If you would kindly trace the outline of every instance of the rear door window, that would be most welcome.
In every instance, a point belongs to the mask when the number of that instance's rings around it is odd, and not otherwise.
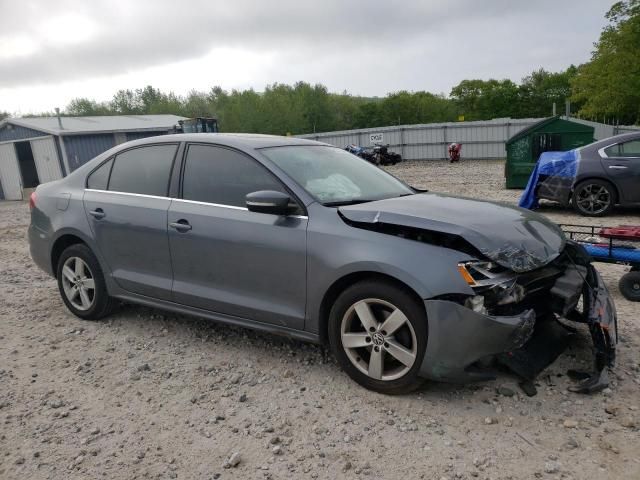
[[[147,146],[128,150],[117,155],[111,173],[108,189],[112,191],[159,196],[167,196],[170,176],[174,159],[178,146],[173,144]]]
[[[245,197],[249,193],[262,190],[274,190],[289,194],[278,179],[255,160],[237,151],[221,147],[195,144],[189,146],[184,169],[182,190],[184,199],[216,204],[240,207],[246,207]]]
[[[87,188],[101,190],[106,190],[108,185],[109,176],[113,162],[113,158],[104,163],[90,174],[87,179]]]
[[[608,157],[629,157],[634,158],[640,157],[640,140],[633,140],[630,141],[614,145],[605,149],[605,151]]]

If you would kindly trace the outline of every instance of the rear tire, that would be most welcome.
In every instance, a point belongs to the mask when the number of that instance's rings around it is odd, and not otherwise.
[[[116,301],[108,295],[102,270],[97,259],[91,250],[85,244],[74,244],[65,249],[60,256],[57,267],[57,278],[59,290],[63,301],[69,310],[77,317],[87,320],[98,320],[110,314],[115,307]]]
[[[635,302],[640,302],[640,271],[630,271],[621,277],[619,283],[619,289],[622,294],[627,300]]]
[[[333,352],[344,371],[354,380],[365,388],[386,394],[403,394],[413,391],[424,382],[418,375],[426,350],[428,329],[425,308],[407,292],[391,283],[382,281],[363,281],[353,285],[340,294],[331,309],[329,321],[329,342]]]
[[[572,205],[575,211],[583,216],[594,217],[600,217],[608,215],[614,209],[617,198],[616,191],[612,184],[605,180],[591,179],[579,183],[574,189],[572,199]]]

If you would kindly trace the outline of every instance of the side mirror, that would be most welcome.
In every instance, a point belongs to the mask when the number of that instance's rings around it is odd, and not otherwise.
[[[250,193],[246,195],[246,205],[249,211],[260,213],[264,213],[278,215],[286,215],[289,209],[290,197],[282,192],[265,190]]]

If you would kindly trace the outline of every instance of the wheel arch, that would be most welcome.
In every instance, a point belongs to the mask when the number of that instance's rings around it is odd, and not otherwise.
[[[607,183],[612,186],[614,193],[616,197],[614,203],[618,204],[621,200],[620,192],[616,184],[610,179],[601,176],[593,175],[589,175],[585,177],[577,179],[576,180],[571,190],[569,199],[572,200],[577,186],[586,181],[592,180],[596,180]]]
[[[391,275],[374,271],[359,271],[347,274],[334,281],[326,291],[321,301],[318,316],[319,325],[318,333],[319,331],[320,342],[324,344],[328,343],[328,323],[330,311],[333,304],[339,295],[347,288],[353,284],[367,280],[377,280],[383,282],[389,283],[401,289],[414,298],[425,311],[424,302],[418,293],[410,285]]]
[[[52,270],[54,278],[57,278],[57,270],[60,257],[64,251],[64,250],[73,245],[78,244],[82,244],[90,248],[86,241],[83,240],[79,235],[71,233],[64,233],[55,240],[52,245],[50,258]]]

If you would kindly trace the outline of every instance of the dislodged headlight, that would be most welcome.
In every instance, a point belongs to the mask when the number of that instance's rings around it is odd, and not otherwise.
[[[473,287],[489,286],[504,282],[516,278],[515,273],[493,262],[487,261],[471,261],[458,264],[458,271],[466,282]]]
[[[493,262],[485,261],[471,261],[458,264],[458,271],[465,281],[478,295],[469,298],[465,306],[480,313],[486,313],[485,303],[490,306],[495,305],[504,305],[521,301],[525,295],[525,289],[517,283],[517,274]],[[482,304],[480,304],[480,299],[482,299]]]

